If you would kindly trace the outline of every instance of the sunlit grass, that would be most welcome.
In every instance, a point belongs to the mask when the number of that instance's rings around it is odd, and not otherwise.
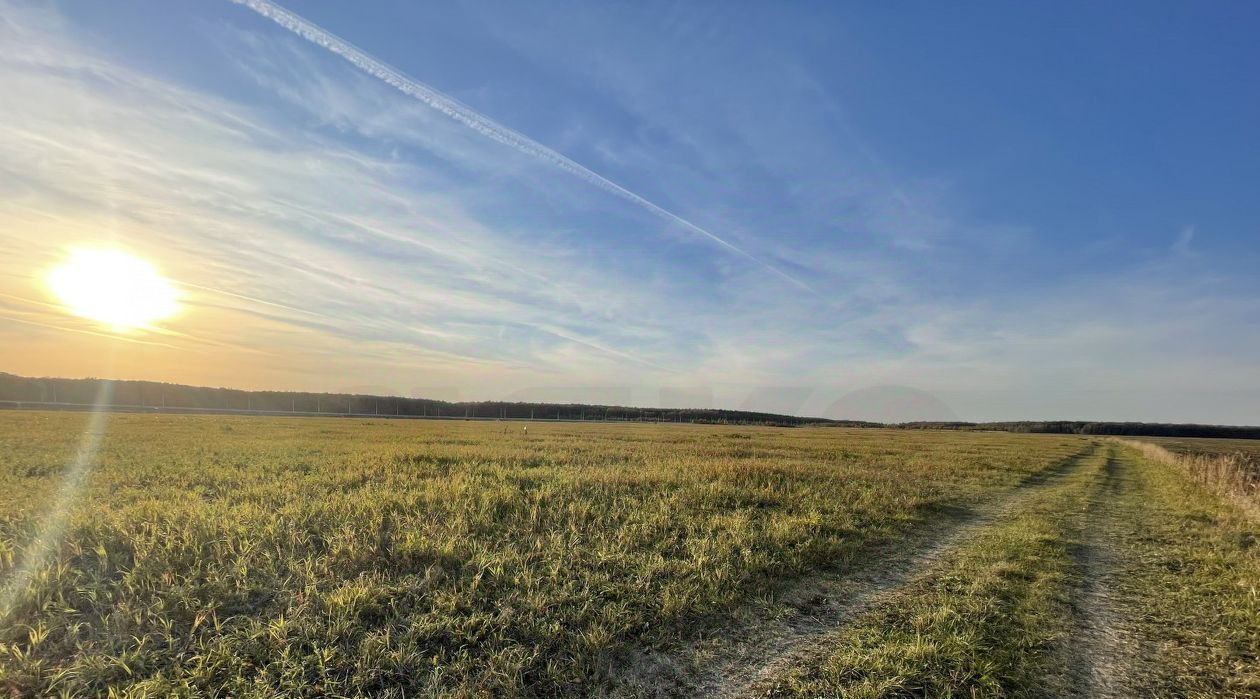
[[[1256,546],[1258,529],[1242,510],[1200,485],[1174,464],[1145,459],[1117,442],[1084,462],[1081,468],[962,545],[949,559],[934,567],[828,639],[829,652],[788,669],[766,682],[759,696],[850,698],[952,696],[986,697],[1103,696],[1250,697],[1260,692],[1260,555]],[[1108,604],[1104,618],[1085,617],[1101,611],[1075,604],[1090,586]],[[1094,665],[1119,686],[1097,684]],[[1105,630],[1092,640],[1081,628],[1092,624]],[[1103,570],[1087,559],[1086,548],[1106,562]]]
[[[493,423],[115,415],[56,554],[40,567],[0,630],[0,684],[25,696],[98,693],[110,688],[125,695],[321,696],[332,693],[406,696],[436,692],[456,695],[583,694],[606,680],[608,661],[621,649],[684,639],[804,572],[842,568],[947,507],[983,500],[1080,449],[1078,438],[1025,435],[634,425],[531,425],[528,437]],[[84,416],[52,413],[0,413],[0,571],[9,575],[35,537],[74,447]]]

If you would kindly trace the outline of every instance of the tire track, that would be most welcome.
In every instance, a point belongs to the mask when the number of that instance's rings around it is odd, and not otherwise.
[[[851,619],[874,606],[996,520],[1020,509],[1037,491],[1073,473],[1099,449],[1096,443],[1047,470],[1030,475],[999,501],[928,528],[924,528],[872,552],[868,564],[847,573],[810,576],[792,585],[770,610],[746,608],[712,636],[676,652],[638,652],[620,660],[612,697],[739,697],[752,695],[759,684],[831,648],[828,641]]]
[[[1123,628],[1123,616],[1111,591],[1119,571],[1119,563],[1114,552],[1116,505],[1126,486],[1121,462],[1116,458],[1114,447],[1109,447],[1102,480],[1092,496],[1083,518],[1083,541],[1075,555],[1081,578],[1072,597],[1073,630],[1066,644],[1066,676],[1069,682],[1068,696],[1109,698],[1133,696],[1137,694],[1131,671],[1136,656],[1135,641]]]

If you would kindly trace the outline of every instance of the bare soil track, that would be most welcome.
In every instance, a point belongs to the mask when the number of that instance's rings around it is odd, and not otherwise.
[[[1132,674],[1139,644],[1123,623],[1123,616],[1112,593],[1120,568],[1115,549],[1116,504],[1127,485],[1122,463],[1111,452],[1105,464],[1103,480],[1094,491],[1081,523],[1082,543],[1074,553],[1080,577],[1074,591],[1072,602],[1074,627],[1070,636],[1065,640],[1069,686],[1065,693],[1070,696],[1107,698],[1133,696],[1136,692]]]
[[[1030,476],[1005,497],[984,507],[951,515],[869,555],[867,564],[853,570],[815,575],[799,580],[767,606],[740,610],[722,629],[690,646],[669,652],[639,653],[635,657],[619,659],[613,695],[643,697],[745,697],[763,694],[759,687],[785,670],[820,656],[830,649],[832,640],[846,622],[881,602],[996,520],[1019,510],[1036,491],[1073,473],[1099,448],[1097,443],[1052,468]]]

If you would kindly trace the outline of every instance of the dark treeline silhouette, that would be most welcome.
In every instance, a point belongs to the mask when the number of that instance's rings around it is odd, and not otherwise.
[[[0,373],[0,401],[13,404],[79,407],[101,404],[120,409],[180,412],[250,412],[340,415],[366,415],[484,419],[526,419],[688,422],[719,424],[794,426],[832,422],[824,419],[734,410],[681,408],[648,408],[599,405],[487,401],[471,402],[452,402],[428,399],[356,394],[261,391],[201,387],[146,381],[50,378],[32,378]],[[876,426],[872,423],[851,422],[855,426]]]
[[[1129,436],[1155,436],[1260,439],[1260,427],[1097,421],[923,422],[888,424],[856,420],[834,420],[735,410],[684,408],[650,408],[600,405],[487,401],[459,402],[358,394],[236,390],[145,381],[24,377],[0,372],[0,404],[9,407],[85,407],[100,403],[118,409],[182,412],[251,412],[285,414],[366,415],[443,418],[685,422],[777,426],[821,425],[843,427],[887,427],[905,429],[987,430],[1013,432]]]
[[[1005,431],[1010,432],[1124,436],[1154,436],[1253,439],[1260,439],[1260,427],[1187,424],[1127,422],[1082,421],[1015,421],[1009,422],[974,423],[968,422],[927,422],[901,423],[898,427],[909,429],[944,429]]]

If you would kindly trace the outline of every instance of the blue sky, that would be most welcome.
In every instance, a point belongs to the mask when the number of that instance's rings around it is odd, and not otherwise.
[[[305,2],[285,7],[468,109],[462,122],[245,7],[227,2],[5,3],[0,139],[0,239],[11,252],[0,264],[0,338],[10,350],[1,369],[41,375],[104,375],[262,388],[357,390],[467,398],[530,398],[739,407],[847,417],[1092,418],[1260,423],[1260,281],[1260,82],[1260,7],[1253,3],[511,3]],[[49,305],[37,281],[70,247],[110,244],[149,258],[187,291],[187,310],[161,333],[113,338]]]

